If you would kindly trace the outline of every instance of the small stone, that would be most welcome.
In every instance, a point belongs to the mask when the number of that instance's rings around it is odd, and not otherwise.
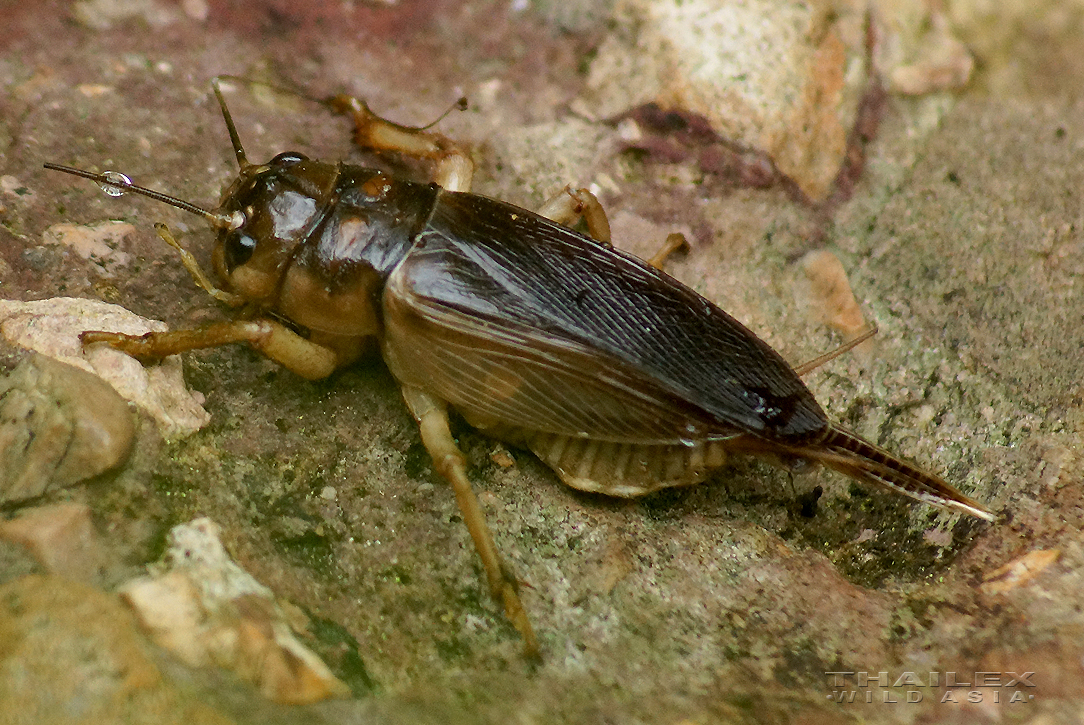
[[[108,382],[124,398],[134,403],[156,420],[163,435],[168,439],[182,438],[198,430],[209,422],[210,416],[202,407],[200,399],[185,387],[180,356],[172,356],[155,365],[145,367],[133,358],[105,345],[96,345],[84,349],[78,335],[84,331],[96,330],[138,335],[167,329],[165,323],[140,317],[122,307],[95,300],[72,298],[54,298],[29,302],[0,299],[0,332],[10,342],[93,373]]]
[[[123,239],[135,232],[135,227],[128,223],[116,221],[105,221],[100,223],[91,225],[57,224],[50,227],[43,232],[43,242],[47,245],[61,245],[69,248],[81,257],[91,262],[103,273],[112,272],[116,267],[128,264],[132,258],[129,254],[118,249]]]
[[[40,355],[31,355],[0,383],[0,501],[18,501],[38,496],[51,489],[66,487],[116,468],[128,458],[136,435],[132,411],[110,385],[91,373]]]
[[[28,509],[12,520],[0,522],[0,538],[24,546],[48,572],[76,580],[94,583],[105,558],[93,526],[89,507],[80,503],[62,503]]]
[[[959,39],[939,5],[919,0],[881,0],[878,5],[882,34],[874,49],[875,66],[886,79],[889,91],[898,94],[915,96],[941,91],[957,90],[966,86],[971,77],[975,62],[966,44]]]
[[[42,271],[46,269],[51,265],[55,263],[56,257],[56,252],[45,246],[38,246],[26,247],[21,253],[22,261],[34,271]]]
[[[207,615],[200,604],[199,592],[196,586],[188,576],[180,572],[169,572],[161,576],[141,578],[130,581],[121,588],[120,596],[136,613],[143,628],[155,643],[171,652],[187,665],[195,667],[211,666],[213,662],[209,648],[202,637],[192,636],[199,631]]]
[[[169,548],[161,564],[152,567],[152,575],[131,580],[119,590],[155,643],[167,649],[192,666],[219,666],[233,671],[256,686],[269,700],[289,705],[350,696],[350,689],[333,675],[324,663],[292,634],[289,615],[267,589],[231,560],[219,539],[219,529],[210,519],[202,518],[173,528],[169,536]]]
[[[101,96],[114,91],[115,87],[104,84],[81,84],[76,88],[80,93],[89,98]]]
[[[181,15],[172,5],[155,0],[79,0],[72,5],[72,16],[79,23],[90,29],[104,31],[120,23],[134,19],[141,19],[152,28],[164,27],[180,19]]]
[[[1045,550],[1038,549],[1029,552],[985,575],[979,589],[987,594],[995,594],[1004,593],[1016,588],[1030,581],[1052,564],[1057,561],[1061,554],[1059,549]]]
[[[16,177],[9,175],[0,176],[0,192],[6,195],[22,199],[24,201],[29,201],[34,198],[34,194],[27,185]]]
[[[515,460],[506,449],[502,447],[498,447],[489,455],[492,461],[502,468],[509,468],[515,465]]]
[[[182,0],[181,6],[186,15],[191,19],[196,20],[201,22],[206,21],[209,15],[209,6],[206,0]]]
[[[807,253],[800,262],[808,284],[806,288],[808,307],[825,323],[849,340],[866,331],[867,327],[861,308],[854,296],[845,270],[842,263],[836,255],[826,250],[818,250]],[[859,347],[868,350],[870,346],[870,341],[866,341]]]

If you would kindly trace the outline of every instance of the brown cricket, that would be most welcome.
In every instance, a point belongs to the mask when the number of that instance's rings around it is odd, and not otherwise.
[[[995,515],[945,481],[831,422],[790,364],[726,312],[656,267],[610,246],[606,213],[588,190],[566,191],[537,213],[469,192],[474,167],[466,151],[439,134],[382,120],[355,97],[337,96],[320,102],[353,118],[359,146],[426,159],[433,167],[433,183],[408,182],[376,169],[310,159],[296,152],[280,153],[263,165],[248,161],[216,78],[213,85],[241,172],[212,210],[144,188],[115,172],[93,173],[54,164],[45,167],[95,180],[111,195],[135,192],[203,216],[217,230],[212,262],[224,288],[216,287],[164,225],[155,225],[161,237],[177,249],[198,285],[238,312],[233,319],[204,327],[134,336],[87,331],[84,344],[105,343],[148,363],[185,351],[243,341],[306,379],[320,379],[355,361],[374,339],[397,382],[438,472],[451,483],[491,587],[532,656],[540,651],[513,573],[502,561],[468,479],[465,460],[449,430],[449,407],[485,434],[531,450],[571,487],[625,498],[697,482],[735,453],[766,454],[791,462],[820,463],[867,483],[990,521]],[[568,228],[582,217],[587,235]]]

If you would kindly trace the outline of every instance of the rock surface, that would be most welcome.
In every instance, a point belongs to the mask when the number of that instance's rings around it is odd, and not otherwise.
[[[518,639],[489,595],[452,494],[435,474],[393,382],[378,364],[350,369],[318,384],[302,381],[240,346],[185,355],[186,385],[205,396],[211,423],[187,439],[137,449],[114,483],[51,494],[87,503],[108,557],[106,587],[161,556],[173,525],[212,515],[234,560],[268,588],[306,611],[313,649],[356,697],[304,707],[273,705],[238,678],[151,654],[163,680],[237,722],[662,722],[809,723],[1076,722],[1084,699],[1084,622],[1079,605],[1084,569],[1084,410],[1081,399],[1084,129],[1080,67],[1084,42],[1065,3],[971,3],[976,21],[948,29],[977,55],[971,86],[959,96],[882,97],[863,122],[864,146],[848,153],[850,196],[812,208],[770,174],[722,178],[702,168],[716,146],[689,131],[666,159],[628,147],[629,129],[575,112],[594,56],[612,30],[565,2],[558,26],[525,3],[403,0],[389,7],[365,3],[210,3],[206,17],[178,9],[153,28],[139,12],[102,31],[74,21],[70,5],[7,4],[0,42],[0,296],[20,301],[67,297],[108,300],[178,330],[221,316],[151,229],[163,220],[206,266],[212,235],[200,218],[142,199],[105,197],[95,185],[41,170],[43,160],[122,170],[138,182],[212,207],[237,168],[206,80],[224,72],[264,77],[320,95],[349,89],[398,122],[425,125],[465,93],[475,105],[442,121],[439,130],[474,147],[477,191],[536,208],[564,183],[595,187],[615,221],[615,242],[646,258],[674,228],[686,232],[692,247],[666,269],[726,309],[796,363],[814,358],[839,344],[797,292],[806,253],[827,249],[839,259],[863,316],[881,329],[869,360],[845,355],[806,377],[831,417],[951,480],[1004,515],[998,525],[978,525],[860,487],[826,471],[797,476],[742,458],[701,485],[628,503],[571,493],[530,454],[515,448],[494,461],[495,442],[464,425],[454,428],[500,548],[516,571],[545,652],[541,666],[522,661]],[[237,89],[228,99],[250,158],[258,163],[288,148],[319,158],[381,163],[350,149],[348,124],[321,109]],[[40,243],[54,223],[94,224],[119,217],[136,228],[119,243],[131,261],[109,276],[67,247]],[[86,689],[39,686],[21,711],[50,723],[53,692],[86,703],[100,681],[54,628],[35,647],[55,653]],[[974,685],[974,672],[1033,672],[1030,685],[1000,673],[996,687],[948,688],[927,674],[949,672]],[[0,581],[22,577],[29,566],[1,545]],[[161,710],[121,710],[130,722],[171,721]],[[11,369],[25,353],[0,340],[0,364]],[[40,596],[19,621],[50,610]],[[856,672],[834,688],[834,671]],[[965,6],[944,5],[950,23]]]

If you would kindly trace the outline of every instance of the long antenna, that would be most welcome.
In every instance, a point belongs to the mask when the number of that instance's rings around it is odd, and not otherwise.
[[[247,78],[229,74],[221,74],[212,78],[212,86],[217,91],[220,81],[224,80],[243,84],[261,86],[281,94],[293,96],[309,102],[323,106],[334,112],[339,113],[343,111],[335,101],[339,96],[333,96],[322,98],[310,95],[299,90],[266,81]],[[408,126],[381,119],[385,123],[398,128],[411,131],[425,131],[438,124],[455,110],[464,111],[470,106],[467,96],[462,96],[452,104],[432,122],[423,126]],[[362,102],[365,112],[372,113],[364,102]],[[227,125],[233,125],[228,120]]]
[[[113,171],[97,173],[54,163],[45,163],[44,168],[74,175],[96,182],[106,194],[117,197],[129,192],[141,195],[203,217],[216,227],[236,228],[245,222],[242,212],[226,213],[210,211],[192,203],[160,192],[136,185],[124,174]]]
[[[242,172],[252,165],[248,161],[235,126],[220,88],[220,80],[222,76],[212,79],[212,87],[222,112],[239,167]]]

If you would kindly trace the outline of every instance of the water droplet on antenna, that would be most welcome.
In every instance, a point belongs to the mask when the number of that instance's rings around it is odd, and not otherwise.
[[[98,182],[101,189],[107,194],[114,197],[118,197],[124,195],[125,191],[123,187],[132,185],[131,179],[125,175],[118,172],[110,171],[106,171],[101,174],[102,181]]]

